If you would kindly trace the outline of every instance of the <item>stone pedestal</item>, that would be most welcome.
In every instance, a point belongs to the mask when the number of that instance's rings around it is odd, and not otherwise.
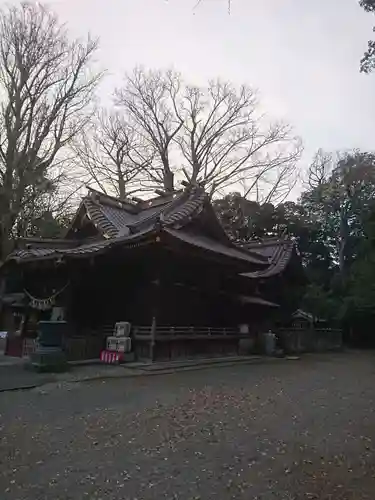
[[[68,367],[65,353],[63,352],[61,348],[48,347],[38,346],[35,352],[30,355],[30,359],[32,367],[37,371],[42,372],[59,372],[66,371]]]

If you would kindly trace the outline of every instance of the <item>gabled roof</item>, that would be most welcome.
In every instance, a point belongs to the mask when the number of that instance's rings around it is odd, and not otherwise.
[[[102,252],[114,247],[124,245],[129,247],[134,246],[145,238],[150,236],[150,231],[146,231],[134,235],[119,237],[120,238],[98,240],[87,242],[80,245],[76,245],[70,248],[39,248],[35,247],[16,250],[8,256],[7,261],[28,261],[52,259],[56,259],[65,257],[76,258],[98,254],[102,253]]]
[[[247,263],[251,265],[250,269],[257,265],[258,269],[241,275],[252,278],[265,278],[282,272],[288,264],[295,247],[294,242],[284,239],[253,242],[240,246],[232,242],[226,234],[215,214],[209,199],[203,188],[198,185],[191,185],[183,190],[162,195],[150,200],[121,200],[91,189],[88,194],[82,201],[65,239],[55,240],[43,240],[31,239],[23,242],[23,246],[10,255],[6,261],[23,261],[66,258],[79,258],[104,252],[111,248],[118,246],[131,247],[153,242],[157,234],[161,236],[162,241],[186,245],[199,251],[236,262],[242,266]],[[96,237],[77,238],[84,219],[96,228]]]
[[[66,257],[69,258],[77,258],[88,255],[94,255],[118,246],[131,247],[143,240],[149,240],[153,232],[156,236],[156,230],[144,230],[141,232],[109,239],[98,240],[69,248],[31,248],[21,249],[14,252],[8,257],[8,260],[20,261],[49,259]],[[161,228],[157,233],[164,241],[166,236],[176,241],[182,242],[202,251],[212,252],[217,255],[235,260],[263,266],[268,264],[267,260],[260,255],[250,252],[244,250],[231,245],[227,246],[220,242],[198,235],[190,234],[182,230],[175,230],[168,228]]]
[[[187,189],[164,195],[150,200],[136,201],[117,199],[94,190],[91,190],[89,195],[83,199],[79,212],[84,209],[88,217],[102,235],[107,238],[113,238],[133,234],[154,227],[156,223],[161,223],[165,226],[185,225],[194,215],[202,210],[207,197],[204,189],[199,186],[192,186]],[[66,236],[71,236],[76,228],[74,223]]]
[[[192,234],[182,230],[176,230],[169,228],[165,228],[165,233],[182,242],[201,249],[223,255],[230,258],[264,266],[268,264],[268,260],[262,256],[254,252],[248,251],[234,245],[235,244],[224,245],[224,244],[201,235]]]
[[[302,319],[311,322],[324,322],[327,320],[324,320],[315,316],[312,314],[301,309],[297,309],[292,315],[292,318],[295,319]]]
[[[296,250],[296,243],[292,240],[284,238],[276,239],[278,238],[271,238],[269,239],[256,241],[244,244],[243,247],[250,251],[254,252],[268,258],[269,262],[269,266],[265,269],[258,270],[253,272],[243,273],[242,276],[252,278],[266,278],[282,273],[290,261],[294,251]]]
[[[280,307],[279,304],[274,303],[264,299],[262,297],[250,296],[239,296],[238,298],[241,303],[246,304],[252,304],[265,306],[269,307],[278,308]]]

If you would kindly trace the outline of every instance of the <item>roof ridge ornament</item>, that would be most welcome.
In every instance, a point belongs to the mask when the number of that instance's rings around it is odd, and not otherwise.
[[[89,193],[89,197],[93,200],[98,203],[103,202],[101,203],[106,203],[112,206],[123,208],[126,206],[138,207],[139,202],[142,202],[143,200],[132,198],[121,198],[113,196],[103,192],[101,192],[89,186],[87,186]]]

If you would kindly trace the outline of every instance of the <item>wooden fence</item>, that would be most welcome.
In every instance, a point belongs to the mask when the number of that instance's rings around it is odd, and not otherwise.
[[[149,326],[135,326],[132,332],[135,354],[137,359],[147,359],[164,360],[188,358],[234,355],[238,353],[240,339],[248,337],[248,334],[241,334],[237,328],[217,328],[189,326],[182,327],[164,326],[153,328]]]
[[[112,335],[114,330],[114,325],[110,324],[102,325],[94,329],[83,330],[82,333],[77,332],[77,334],[68,336],[64,339],[63,348],[66,353],[68,361],[75,361],[95,359],[99,359],[101,351],[105,349],[106,341],[106,337]]]
[[[342,330],[338,329],[332,329],[328,328],[316,329],[290,328],[280,329],[277,332],[281,339],[284,350],[288,353],[318,352],[342,349],[343,344]]]
[[[63,342],[63,348],[66,354],[68,361],[75,361],[95,359],[100,359],[100,353],[105,347],[105,340],[106,336],[112,333],[113,329],[108,333],[102,332],[104,333],[97,335],[66,337]],[[19,356],[22,350],[22,357],[29,357],[35,350],[37,346],[37,339],[26,338],[22,339],[18,338],[22,345]]]
[[[137,360],[148,359],[163,360],[202,357],[212,357],[238,354],[244,344],[248,346],[245,350],[249,353],[258,351],[261,343],[255,334],[243,334],[236,328],[184,327],[163,326],[154,328],[150,326],[134,326],[132,332],[133,346]],[[289,328],[275,331],[280,338],[282,346],[287,354],[322,351],[337,350],[342,347],[342,331],[337,329],[311,329]],[[64,341],[64,349],[69,361],[74,361],[92,359],[99,359],[101,350],[105,348],[105,338],[113,333],[113,325],[106,325],[94,330],[89,330],[81,335],[66,337]],[[18,338],[19,343],[23,341],[23,346],[19,349],[23,356],[28,356],[35,350],[36,340]]]
[[[238,328],[215,328],[207,327],[185,326],[181,327],[167,326],[155,327],[155,339],[162,341],[177,339],[184,340],[199,338],[205,338],[209,339],[222,338],[226,336],[237,336],[238,338],[248,335],[240,334]],[[151,339],[153,334],[151,326],[135,326],[133,329],[133,337],[137,339]]]

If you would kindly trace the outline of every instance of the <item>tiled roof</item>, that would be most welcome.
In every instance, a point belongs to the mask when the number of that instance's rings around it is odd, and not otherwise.
[[[38,260],[67,257],[74,258],[101,253],[103,251],[109,248],[122,245],[127,247],[134,245],[141,240],[150,235],[149,231],[133,235],[116,238],[97,241],[92,242],[66,249],[50,248],[33,248],[17,250],[12,253],[8,258],[8,261],[13,260],[17,261]]]
[[[83,204],[85,208],[88,217],[93,223],[102,233],[108,237],[114,237],[118,234],[118,229],[112,220],[108,217],[106,215],[102,207],[89,197],[83,200]]]
[[[269,307],[273,307],[275,308],[280,307],[279,304],[274,303],[264,299],[260,297],[248,296],[239,296],[238,298],[241,303],[246,304],[252,304],[261,305]]]
[[[178,224],[182,224],[202,208],[203,204],[207,197],[205,191],[200,186],[193,186],[188,189],[148,201],[143,201],[136,204],[124,203],[111,197],[95,192],[84,199],[83,203],[89,217],[106,238],[113,238],[142,231],[147,228],[150,229],[158,223],[164,226],[173,226]]]
[[[312,322],[313,321],[315,320],[314,316],[310,313],[304,311],[300,309],[297,309],[292,315],[293,318],[296,319],[304,319]]]
[[[121,237],[87,243],[80,246],[67,249],[51,248],[31,248],[18,250],[14,252],[9,256],[8,260],[20,260],[24,261],[31,260],[39,260],[63,257],[73,258],[91,254],[96,254],[106,249],[121,245],[125,246],[129,246],[133,243],[150,236],[151,231],[147,230],[131,235],[125,235]],[[177,230],[170,228],[163,228],[162,232],[190,245],[235,259],[258,265],[264,266],[268,263],[263,257],[252,252],[244,251],[243,249],[225,245],[209,238],[202,236],[188,233],[182,230]]]
[[[163,225],[172,226],[176,224],[180,224],[186,221],[196,213],[200,211],[203,207],[204,201],[206,200],[207,196],[205,192],[202,188],[193,188],[193,189],[184,193],[162,212],[160,218]]]
[[[22,249],[16,250],[10,254],[7,260],[25,260],[42,258],[49,257],[57,253],[59,250],[55,248],[28,248],[26,249]]]
[[[51,241],[48,246],[45,241],[28,243],[25,248],[14,251],[6,260],[27,260],[56,258],[64,256],[70,257],[96,253],[114,244],[125,243],[133,241],[133,237],[141,236],[163,227],[177,228],[189,222],[194,215],[202,209],[207,196],[203,188],[196,186],[191,186],[185,190],[172,193],[149,200],[135,202],[128,200],[123,201],[92,190],[83,200],[79,212],[84,209],[88,217],[97,228],[105,239],[81,244],[76,240],[70,240],[68,245],[55,244]]]
[[[164,232],[181,241],[196,247],[230,257],[234,259],[241,260],[254,264],[265,266],[268,262],[260,255],[232,246],[228,246],[204,236],[194,234],[190,234],[182,230],[176,230],[169,228],[165,228]]]
[[[292,318],[295,319],[304,319],[311,322],[323,322],[327,321],[303,310],[299,309],[292,314]]]
[[[77,240],[65,238],[64,239],[60,238],[46,238],[28,237],[30,238],[24,237],[26,238],[18,238],[17,243],[18,248],[69,248],[80,245],[80,242]]]
[[[243,247],[269,259],[269,266],[265,269],[255,271],[241,274],[242,276],[252,278],[267,278],[281,273],[285,269],[289,262],[296,247],[293,240],[281,238],[283,239],[272,239],[256,242],[246,243]]]
[[[150,200],[138,201],[117,199],[93,190],[84,199],[78,212],[80,215],[84,209],[87,216],[98,229],[102,236],[97,239],[87,240],[83,243],[76,239],[67,240],[67,244],[63,244],[61,239],[55,243],[43,239],[40,243],[33,241],[24,248],[14,251],[7,260],[23,261],[62,258],[78,258],[83,256],[97,254],[118,245],[127,247],[152,241],[150,237],[158,232],[195,247],[237,260],[258,266],[259,270],[241,275],[256,278],[272,276],[283,271],[289,261],[295,244],[288,240],[269,240],[261,242],[252,242],[241,247],[228,240],[207,236],[193,231],[189,224],[210,202],[203,188],[199,186],[190,186],[182,191],[166,194]]]

